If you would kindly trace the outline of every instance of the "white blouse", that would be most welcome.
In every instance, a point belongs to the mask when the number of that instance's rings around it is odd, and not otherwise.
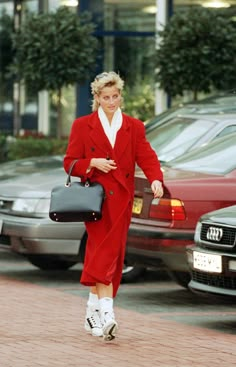
[[[122,124],[122,113],[120,108],[118,108],[114,114],[112,119],[111,124],[110,124],[106,115],[101,106],[99,106],[98,111],[98,115],[102,125],[105,133],[110,142],[111,146],[114,147],[118,130],[121,128]]]

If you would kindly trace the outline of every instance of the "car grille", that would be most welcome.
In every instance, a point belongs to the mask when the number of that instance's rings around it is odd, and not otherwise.
[[[235,227],[223,226],[216,225],[209,223],[202,223],[201,233],[200,237],[201,241],[207,242],[210,246],[210,244],[214,244],[214,247],[225,248],[233,248],[236,244],[236,229]],[[213,238],[211,239],[207,238],[207,234],[210,227],[214,228],[217,230],[222,230],[222,235],[220,239],[218,238]]]
[[[196,271],[192,271],[192,279],[197,282],[203,284],[216,287],[228,289],[232,289],[232,290],[236,289],[236,277],[230,277],[221,275],[217,275],[206,273]]]

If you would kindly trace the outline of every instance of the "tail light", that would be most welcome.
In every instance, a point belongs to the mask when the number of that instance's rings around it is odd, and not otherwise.
[[[159,220],[167,220],[171,221],[178,220],[185,220],[186,218],[186,214],[184,209],[184,205],[182,201],[177,199],[153,199],[150,207],[149,216],[151,218]]]

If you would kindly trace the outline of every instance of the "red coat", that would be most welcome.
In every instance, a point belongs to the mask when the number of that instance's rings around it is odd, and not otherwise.
[[[121,281],[127,234],[132,213],[132,206],[134,194],[134,182],[135,164],[137,163],[144,172],[150,183],[156,179],[162,181],[163,177],[159,162],[156,154],[145,137],[145,128],[142,122],[129,116],[122,114],[123,118],[122,126],[117,134],[114,148],[113,149],[104,131],[96,111],[91,114],[78,118],[73,123],[64,162],[64,169],[68,174],[69,166],[74,159],[79,159],[74,168],[72,174],[74,176],[79,176],[83,181],[87,176],[92,181],[100,182],[103,186],[105,190],[106,196],[103,207],[103,214],[102,219],[97,222],[85,222],[88,235],[85,260],[81,280],[82,284],[90,286],[95,285],[97,282],[107,284],[113,283],[113,292],[115,297]],[[104,173],[94,168],[87,175],[86,172],[92,158],[108,158],[113,159],[116,163],[117,169],[113,170],[108,173]]]

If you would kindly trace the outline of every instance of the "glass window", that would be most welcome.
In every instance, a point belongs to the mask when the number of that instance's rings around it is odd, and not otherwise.
[[[154,129],[149,133],[147,134],[147,138],[157,153],[160,160],[163,161],[168,161],[180,155],[190,149],[199,139],[205,135],[205,133],[213,128],[215,124],[215,122],[207,120],[190,118],[184,117],[176,117],[165,123],[161,126]]]
[[[236,134],[228,135],[219,139],[217,139],[206,145],[195,149],[181,157],[174,160],[167,165],[184,170],[188,170],[207,173],[216,174],[225,174],[232,171],[232,170],[236,169]]]
[[[217,138],[225,136],[236,132],[236,125],[232,125],[228,126],[221,131],[217,136]]]
[[[146,119],[154,115],[154,86],[153,69],[154,71],[153,55],[155,51],[155,10],[156,0],[142,1],[112,1],[108,0],[104,2],[104,27],[105,31],[112,31],[112,35],[104,36],[104,70],[111,70],[113,69],[119,72],[121,76],[125,79],[125,85],[128,89],[130,95],[130,87],[135,94],[135,90],[139,89],[141,94],[147,84],[150,88],[153,99],[151,102],[151,113]],[[140,104],[143,103],[140,99]]]

